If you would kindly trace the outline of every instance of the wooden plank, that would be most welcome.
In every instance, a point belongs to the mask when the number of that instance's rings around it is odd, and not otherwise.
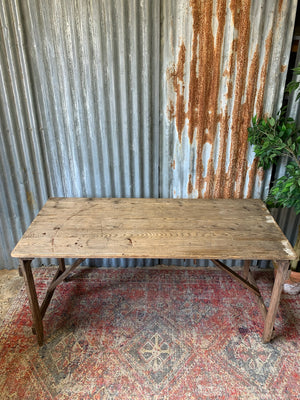
[[[22,258],[30,257],[85,258],[163,258],[235,259],[266,259],[291,260],[296,257],[292,248],[261,200],[231,200],[220,199],[216,200],[158,199],[98,199],[76,198],[54,198],[49,199],[13,251],[11,256]]]

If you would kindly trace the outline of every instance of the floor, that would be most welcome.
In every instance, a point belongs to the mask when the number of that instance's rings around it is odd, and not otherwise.
[[[263,324],[254,296],[222,271],[205,269],[199,273],[198,269],[163,268],[155,269],[89,269],[84,267],[76,272],[74,277],[58,287],[44,320],[46,337],[45,346],[38,347],[31,330],[31,317],[22,278],[18,277],[18,271],[0,271],[0,286],[2,326],[0,349],[0,399],[80,400],[95,399],[109,399],[128,400],[128,392],[131,400],[185,400],[189,399],[224,400],[299,400],[300,383],[299,357],[300,313],[299,296],[283,295],[279,314],[276,319],[276,340],[264,346],[261,340]],[[273,279],[273,271],[256,270],[255,274],[264,299],[268,300]],[[35,269],[35,278],[42,295],[45,291],[55,267]]]
[[[7,270],[5,269],[0,271],[0,318],[3,319],[12,303],[15,297],[19,291],[23,284],[23,278],[19,276],[18,270]]]

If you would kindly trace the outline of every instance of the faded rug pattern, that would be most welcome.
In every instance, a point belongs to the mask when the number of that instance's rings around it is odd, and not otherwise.
[[[263,321],[254,296],[222,271],[202,268],[191,269],[167,268],[109,269],[81,268],[67,281],[58,286],[44,320],[46,338],[44,346],[39,348],[31,331],[31,318],[25,289],[22,288],[0,329],[0,399],[79,400],[94,399],[113,400],[244,399],[273,400],[277,399],[300,400],[300,296],[294,297],[283,295],[278,316],[275,323],[277,337],[269,344],[264,345],[261,340]],[[54,272],[52,267],[44,267],[34,271],[39,297],[43,296]],[[272,272],[260,270],[254,273],[267,304],[273,282]]]

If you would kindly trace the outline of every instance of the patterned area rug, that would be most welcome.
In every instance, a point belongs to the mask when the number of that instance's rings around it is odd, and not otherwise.
[[[211,269],[185,269],[169,268],[125,269],[104,269],[82,268],[70,279],[57,288],[44,320],[46,338],[44,347],[39,348],[31,331],[30,312],[24,288],[22,288],[0,329],[0,399],[58,399],[153,400],[180,399],[271,399],[300,399],[300,297],[283,296],[276,324],[277,338],[265,346],[261,340],[263,322],[254,296],[222,271]],[[260,288],[267,303],[272,285],[272,272],[260,270],[255,273]],[[52,267],[38,269],[34,272],[39,294],[44,293],[54,271]]]

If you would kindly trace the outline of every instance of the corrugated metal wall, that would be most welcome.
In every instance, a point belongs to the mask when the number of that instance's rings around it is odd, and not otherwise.
[[[163,137],[165,142],[164,149],[169,149],[169,155],[165,153],[163,159],[169,158],[172,162],[173,172],[171,179],[163,185],[163,196],[198,197],[260,197],[268,182],[269,176],[264,178],[262,173],[256,171],[256,163],[247,144],[247,130],[253,114],[271,113],[280,107],[282,99],[290,51],[290,43],[293,26],[290,21],[294,16],[296,3],[291,8],[292,2],[268,1],[261,2],[246,0],[238,2],[234,1],[218,0],[220,1],[191,1],[190,5],[184,1],[165,2],[165,17],[162,37],[171,45],[163,47],[163,82],[162,110],[168,113],[168,118],[164,118]],[[164,165],[163,179],[168,177],[169,163]]]
[[[131,197],[263,197],[268,189],[270,176],[257,171],[253,155],[247,144],[247,127],[253,113],[274,112],[281,104],[293,30],[297,1],[203,0],[119,0],[0,0],[0,77],[1,81],[0,104],[1,119],[0,154],[1,179],[0,184],[0,246],[0,267],[15,267],[17,262],[10,258],[10,251],[49,196]],[[145,260],[117,261],[106,260],[100,265],[143,265]]]

